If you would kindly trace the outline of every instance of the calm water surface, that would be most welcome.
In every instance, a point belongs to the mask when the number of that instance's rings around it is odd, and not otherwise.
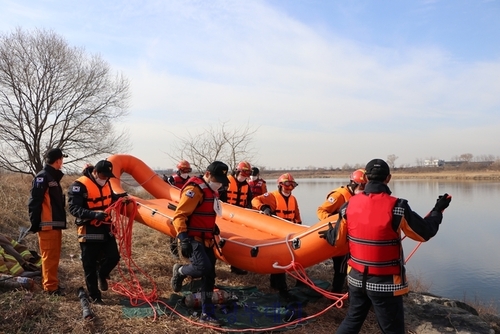
[[[500,222],[498,217],[500,205],[500,182],[466,182],[427,180],[423,181],[407,180],[392,180],[389,185],[394,196],[407,199],[412,210],[424,216],[431,210],[438,196],[446,192],[454,196],[450,206],[445,212],[443,221],[436,236],[426,243],[423,243],[409,261],[407,267],[409,274],[418,277],[430,286],[429,292],[445,297],[469,301],[478,301],[484,304],[494,304],[500,311],[500,261],[497,257],[500,237]],[[325,199],[330,190],[347,183],[349,179],[298,179],[299,186],[293,192],[297,198],[304,224],[310,225],[317,222],[316,209]],[[406,256],[410,254],[416,243],[406,238],[403,243]],[[268,180],[268,190],[274,190],[273,182]]]

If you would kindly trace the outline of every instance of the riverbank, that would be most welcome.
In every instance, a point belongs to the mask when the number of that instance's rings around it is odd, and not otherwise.
[[[175,316],[160,315],[156,321],[152,318],[126,318],[123,314],[123,301],[129,300],[112,288],[102,294],[107,305],[91,305],[98,318],[92,322],[81,320],[81,306],[76,294],[77,289],[84,284],[83,271],[78,257],[81,251],[78,243],[75,238],[77,231],[72,217],[68,215],[68,229],[63,232],[61,258],[59,266],[59,277],[67,295],[63,296],[51,296],[38,291],[0,290],[2,296],[0,328],[2,333],[40,333],[45,332],[86,334],[100,332],[133,333],[189,333],[197,331],[214,334],[220,332],[199,326]],[[449,332],[460,333],[500,333],[499,328],[500,321],[495,313],[470,310],[463,302],[439,297],[427,297],[429,294],[413,293],[405,297],[405,320],[408,334],[433,334]],[[170,279],[173,265],[180,260],[169,255],[166,236],[142,224],[135,224],[133,228],[132,246],[134,262],[140,264],[141,272],[148,274],[147,279],[140,274],[142,292],[154,291],[159,298],[168,298],[175,294],[171,289]],[[26,206],[32,179],[13,175],[4,175],[0,180],[0,217],[0,232],[16,239],[19,233],[18,227],[29,227]],[[330,299],[322,298],[304,306],[304,314],[318,316],[311,321],[287,332],[292,334],[321,333],[333,333],[346,315],[347,307],[332,310],[322,313],[331,303]],[[255,286],[262,292],[272,294],[277,292],[269,288],[269,276],[252,273],[241,276],[232,274],[229,265],[221,261],[217,261],[217,284],[236,287]],[[308,276],[327,282],[331,280],[333,269],[332,261],[329,260],[307,268]],[[370,312],[360,334],[378,333],[378,327],[374,313]],[[112,274],[111,285],[128,286],[127,275],[121,276],[117,268]],[[30,233],[24,240],[29,249],[38,250],[38,237]],[[67,189],[75,178],[66,176],[63,180],[63,189]],[[412,291],[420,290],[417,279],[410,279]],[[348,178],[350,172],[343,172],[337,176],[328,176]],[[293,286],[296,282],[289,277],[289,286]],[[40,283],[38,279],[36,287],[40,290]],[[150,283],[149,278],[153,279],[154,285]]]
[[[500,171],[496,170],[465,170],[437,169],[429,170],[429,168],[421,168],[419,169],[396,169],[391,172],[393,179],[428,179],[458,181],[500,181]],[[298,179],[305,178],[343,178],[348,179],[352,171],[336,170],[292,170],[288,171],[282,170],[277,170],[273,171],[262,171],[260,176],[267,180],[277,179],[282,174],[288,172],[292,174],[294,178]]]

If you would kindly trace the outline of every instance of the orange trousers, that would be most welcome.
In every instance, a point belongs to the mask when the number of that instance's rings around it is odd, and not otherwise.
[[[42,259],[42,286],[45,291],[53,291],[57,290],[59,285],[58,276],[58,269],[61,252],[62,236],[62,230],[59,229],[55,230],[42,230],[38,232],[38,237],[41,257]]]

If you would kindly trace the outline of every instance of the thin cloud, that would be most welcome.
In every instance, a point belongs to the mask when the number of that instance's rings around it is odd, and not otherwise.
[[[342,25],[325,20],[313,25],[291,10],[287,12],[264,1],[200,1],[166,2],[162,1],[90,2],[58,6],[50,1],[24,5],[8,1],[0,24],[2,29],[25,21],[34,26],[52,28],[67,38],[70,44],[85,47],[90,53],[99,53],[130,79],[132,90],[131,116],[124,126],[130,127],[134,154],[149,152],[144,159],[157,167],[164,162],[155,143],[176,140],[167,134],[180,134],[187,128],[194,130],[203,124],[216,124],[219,119],[229,119],[236,125],[249,119],[252,124],[262,125],[255,141],[261,165],[277,166],[341,166],[345,163],[363,163],[374,154],[380,157],[396,153],[399,163],[413,164],[416,158],[438,156],[447,159],[465,149],[475,154],[499,154],[498,148],[484,143],[484,134],[498,142],[499,136],[492,129],[499,127],[500,86],[497,82],[500,74],[500,57],[479,60],[467,59],[436,39],[425,40],[426,28],[444,7],[438,2],[425,2],[407,7],[401,4],[389,10],[400,10],[402,19],[392,22],[398,13],[385,13],[388,26],[401,29],[379,33],[383,22],[378,22],[374,8],[359,3],[332,5],[332,14],[342,17]],[[355,26],[354,32],[350,35],[346,29]],[[438,140],[445,133],[447,140]]]

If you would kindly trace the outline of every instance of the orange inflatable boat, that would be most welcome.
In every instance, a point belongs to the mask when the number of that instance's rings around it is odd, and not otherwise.
[[[239,268],[261,274],[280,273],[289,268],[293,262],[298,263],[304,267],[308,267],[326,260],[334,256],[342,255],[347,253],[347,248],[339,249],[332,247],[324,240],[319,238],[318,231],[327,229],[329,221],[335,225],[337,215],[330,217],[311,226],[297,225],[276,217],[270,217],[257,211],[222,203],[222,216],[217,218],[217,224],[221,230],[219,246],[222,254],[215,251],[220,259]],[[113,172],[116,178],[111,179],[112,187],[116,193],[124,192],[121,183],[121,177],[123,173],[129,174],[148,192],[156,199],[147,200],[132,196],[138,203],[135,219],[140,222],[154,229],[170,236],[175,236],[175,230],[172,224],[172,220],[181,190],[168,184],[141,160],[129,155],[113,155],[107,159],[113,163]]]

